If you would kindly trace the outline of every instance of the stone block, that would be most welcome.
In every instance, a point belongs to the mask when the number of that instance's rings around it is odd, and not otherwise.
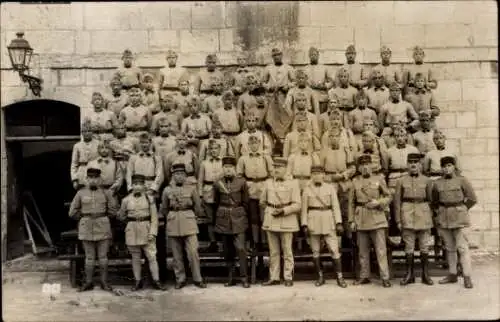
[[[458,112],[456,117],[457,125],[458,128],[474,128],[476,125],[476,113],[474,112]]]
[[[97,87],[79,86],[57,86],[52,89],[50,93],[47,91],[44,93],[46,98],[66,102],[82,107],[89,107],[90,105],[91,96],[93,91],[101,91],[103,90],[102,86]]]
[[[379,26],[363,26],[359,27],[354,27],[354,42],[356,46],[358,51],[364,50],[369,51],[373,51],[375,52],[380,50],[381,45],[380,41],[381,39],[380,35],[381,31]]]
[[[469,181],[475,191],[480,190],[485,188],[485,180],[481,180],[469,179]]]
[[[498,46],[498,35],[497,33],[498,27],[496,23],[491,23],[486,25],[482,24],[473,24],[471,28],[472,28],[472,32],[473,42],[474,46]]]
[[[382,28],[381,35],[381,41],[382,45],[385,45],[394,50],[410,49],[414,47],[418,44],[423,44],[424,40],[424,25],[404,25],[402,26],[387,26]]]
[[[59,86],[76,86],[85,84],[85,70],[81,69],[59,69],[61,70],[57,70],[58,74]]]
[[[177,49],[180,47],[180,43],[177,30],[171,30],[165,29],[161,30],[157,29],[152,30],[148,31],[149,43],[148,41],[149,49],[154,50],[159,50],[166,51],[170,49]]]
[[[236,29],[220,29],[219,32],[219,51],[231,51],[235,50],[235,42],[237,39],[237,37],[235,37],[236,31]]]
[[[354,32],[352,27],[344,26],[340,25],[337,27],[322,27],[320,35],[321,43],[321,49],[329,49],[344,50],[349,45],[353,43]]]
[[[90,32],[86,31],[76,31],[75,36],[75,53],[79,54],[80,55],[86,55],[90,54],[91,50],[91,41]]]
[[[471,223],[471,228],[474,230],[478,229],[481,230],[490,229],[491,223],[490,213],[481,211],[482,210],[476,210],[475,207],[470,210],[469,211],[469,216]]]
[[[192,28],[192,24],[191,11],[192,3],[188,2],[176,2],[170,9],[170,14],[171,20],[170,29],[188,29]]]
[[[455,1],[453,3],[454,11],[453,9],[452,22],[458,23],[473,24],[475,21],[475,17],[478,11],[478,6],[476,2],[472,1]],[[481,3],[482,7],[484,3]]]
[[[493,78],[498,79],[498,62],[496,61],[489,61],[487,62],[481,62],[480,65],[481,74],[481,78]]]
[[[458,155],[460,151],[460,139],[452,138],[451,138],[447,135],[448,131],[448,130],[446,130],[446,135],[447,139],[446,146],[454,153]]]
[[[445,132],[447,138],[454,139],[460,139],[468,137],[468,133],[466,129],[464,128],[447,128]]]
[[[498,114],[499,110],[498,105],[498,101],[476,101],[477,113],[477,127],[489,127],[498,126]]]
[[[478,169],[479,166],[482,170],[486,170],[491,171],[489,180],[490,179],[494,178],[494,174],[498,172],[498,156],[487,156],[483,154],[481,155],[465,155],[462,150],[462,154],[460,157],[460,161],[461,165],[464,170],[471,170]],[[475,178],[475,175],[473,173],[472,178]]]
[[[8,69],[10,70],[1,70],[0,77],[2,89],[3,87],[18,86],[24,86],[19,74],[12,69]]]
[[[456,126],[456,113],[454,112],[444,112],[446,113],[441,113],[436,119],[436,124],[438,128],[446,129],[455,128]]]
[[[192,29],[208,29],[223,28],[225,23],[223,13],[224,15],[224,2],[220,1],[213,2],[196,2],[191,6],[192,14]]]
[[[461,24],[441,24],[437,25],[425,25],[425,47],[469,47],[473,46],[471,33],[470,26]],[[444,29],[448,32],[443,32]]]
[[[218,31],[216,30],[182,30],[180,33],[180,46],[182,52],[214,52],[218,51],[219,46]]]
[[[418,1],[414,2],[404,1],[394,3],[394,21],[396,25],[419,24],[439,24],[453,21],[454,7],[454,2]]]
[[[27,85],[15,86],[3,86],[3,84],[0,93],[1,99],[0,97],[1,107],[26,100],[26,97],[28,97],[28,93],[29,89]]]
[[[462,96],[463,100],[497,100],[498,96],[498,79],[463,79],[462,82],[463,91],[462,92]]]
[[[473,139],[462,139],[460,143],[461,143],[460,150],[463,155],[482,155],[486,154],[487,151],[488,139],[475,138]]]
[[[436,98],[439,102],[446,101],[456,101],[462,99],[462,87],[460,81],[450,80],[444,80],[439,82],[438,89],[434,94]]]
[[[443,112],[451,112],[476,111],[476,102],[474,101],[446,101],[442,102],[438,101],[438,105],[442,113]],[[440,90],[438,86],[438,91]],[[437,117],[440,118],[441,116]]]
[[[498,203],[496,204],[492,204],[487,206],[490,207],[491,205],[491,209],[495,209],[494,210],[490,210],[491,212],[491,229],[498,229],[499,227],[499,216],[500,218],[499,211],[499,207]]]
[[[298,36],[297,47],[302,49],[307,50],[312,46],[323,49],[320,36],[322,28],[318,27],[299,27],[298,30]]]
[[[127,31],[117,30],[100,30],[100,31],[91,31],[91,49],[92,53],[114,53],[121,54],[125,49],[129,49],[136,55],[139,53],[148,51],[148,32],[145,30],[131,30]]]
[[[498,230],[488,230],[490,231],[485,231],[483,232],[484,236],[483,235],[484,241],[484,248],[488,250],[497,251],[499,250],[500,243],[499,232]]]
[[[347,11],[345,2],[310,2],[311,18],[311,26],[344,26],[348,25]]]
[[[147,53],[139,56],[138,57],[136,61],[136,65],[142,69],[151,69],[149,68],[155,69],[160,68],[166,65],[165,53]],[[181,63],[180,60],[179,63]]]
[[[347,16],[349,25],[357,27],[362,26],[369,27],[367,26],[375,27],[393,25],[394,7],[394,3],[389,1],[352,1],[346,3]]]
[[[426,62],[439,62],[472,61],[493,60],[497,60],[496,50],[492,48],[425,48],[426,58]]]
[[[31,47],[35,49],[35,54],[73,54],[75,51],[75,31],[57,31],[53,30],[49,31],[36,31],[34,30],[29,32],[29,34],[25,34],[24,38],[29,41]]]
[[[498,139],[488,139],[487,150],[487,154],[494,154],[498,155],[499,151],[499,143]]]
[[[80,30],[83,26],[83,5],[80,3],[56,4],[37,4],[7,3],[2,3],[1,10],[1,21],[2,29],[12,31],[29,30],[31,34],[31,30]]]
[[[91,86],[97,86],[97,85],[101,86],[105,88],[109,87],[109,83],[111,79],[116,71],[115,69],[86,69],[86,85]]]
[[[299,12],[298,13],[298,26],[310,26],[312,17],[311,16],[311,7],[310,9],[311,3],[309,2],[299,2],[298,7]]]
[[[498,138],[498,127],[484,127],[486,128],[467,129],[467,133],[469,137],[484,138]]]
[[[454,62],[440,65],[440,68],[436,68],[439,69],[440,79],[449,80],[460,80],[465,78],[472,79],[476,79],[481,77],[481,71],[479,62]]]
[[[339,65],[344,63],[345,61],[345,54],[344,50],[323,50],[321,54],[321,61],[326,64],[335,64]],[[336,66],[331,68],[333,69],[331,70],[335,70],[339,67]]]

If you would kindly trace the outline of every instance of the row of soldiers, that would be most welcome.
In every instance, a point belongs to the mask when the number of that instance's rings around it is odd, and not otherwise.
[[[93,107],[85,117],[82,132],[83,140],[74,146],[71,175],[75,189],[88,188],[87,169],[98,168],[102,173],[99,185],[120,201],[132,190],[137,176],[144,178],[146,194],[158,205],[162,204],[161,192],[173,185],[177,166],[182,165],[186,176],[184,184],[195,190],[201,201],[201,211],[173,217],[189,217],[209,227],[210,251],[216,250],[215,227],[220,200],[216,198],[216,184],[224,175],[223,157],[234,157],[235,172],[248,189],[248,207],[243,207],[248,217],[251,251],[261,248],[263,240],[267,235],[272,261],[271,272],[276,272],[276,253],[280,242],[287,246],[292,237],[274,238],[268,233],[262,236],[267,208],[262,209],[263,191],[277,168],[284,169],[284,176],[298,184],[299,196],[305,192],[319,166],[327,183],[333,186],[340,207],[331,206],[340,213],[343,233],[348,234],[354,229],[349,220],[349,213],[365,213],[357,209],[355,181],[361,174],[354,161],[369,162],[370,174],[381,179],[374,186],[385,184],[391,193],[377,206],[371,203],[366,214],[372,214],[371,207],[381,207],[385,216],[397,226],[397,218],[405,207],[397,207],[395,198],[399,182],[408,176],[408,155],[413,154],[425,155],[419,161],[425,175],[437,180],[443,176],[442,159],[451,156],[455,169],[459,160],[446,146],[444,133],[436,129],[435,118],[439,113],[431,91],[438,86],[430,71],[423,67],[423,51],[417,47],[414,54],[416,74],[407,72],[403,82],[390,60],[390,52],[384,47],[381,53],[382,64],[373,69],[367,82],[359,82],[355,75],[364,73],[354,61],[355,53],[350,45],[346,52],[347,64],[338,71],[336,79],[332,80],[324,66],[318,64],[319,53],[314,47],[310,51],[311,65],[294,73],[289,65],[283,64],[281,50],[272,49],[274,64],[267,67],[262,80],[249,70],[242,59],[231,84],[223,84],[213,56],[207,57],[207,68],[197,76],[192,96],[184,70],[176,65],[176,54],[169,51],[167,57],[169,67],[162,70],[157,93],[152,75],[141,75],[140,70],[132,66],[131,53],[126,51],[123,57],[124,65],[111,81],[114,99],[106,101],[99,92],[92,96]],[[454,235],[448,239],[444,236],[450,263],[456,258],[456,244],[464,252],[463,240]],[[408,280],[413,280],[413,243],[403,234],[407,246]],[[291,248],[286,248],[285,279],[291,282]],[[365,249],[360,254],[360,262],[366,261],[367,239],[358,234],[358,247]],[[475,200],[467,181],[461,179],[460,184],[468,199]],[[285,167],[276,164],[271,157],[275,153],[287,158]],[[169,210],[158,215],[166,219],[168,237],[177,236],[169,228]],[[182,242],[192,249],[197,248],[197,240],[183,238]],[[442,198],[458,203],[461,196],[444,193]],[[273,212],[281,218],[283,205],[275,200],[271,205],[278,205]],[[181,288],[185,282],[181,268],[177,280]],[[338,285],[346,285],[339,270]],[[413,230],[427,230],[427,226],[417,226]],[[428,236],[423,234],[420,242],[427,243]],[[276,282],[276,275],[271,273],[271,285]],[[184,200],[176,195],[174,205]],[[381,246],[376,246],[377,254],[383,254]],[[189,257],[196,263],[195,256],[194,249]],[[442,188],[453,190],[457,183]],[[303,216],[297,216],[300,223],[307,219]],[[176,267],[180,266],[174,251]],[[468,274],[466,285],[472,285]],[[384,285],[391,285],[383,276]],[[366,269],[360,281],[365,281]],[[184,228],[184,224],[177,224],[178,229]],[[133,255],[137,262],[141,255]],[[195,281],[205,285],[196,276]],[[281,192],[275,194],[280,201]],[[317,264],[319,274],[321,265]]]

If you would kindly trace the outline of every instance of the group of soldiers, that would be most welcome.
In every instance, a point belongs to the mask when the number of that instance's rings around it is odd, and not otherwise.
[[[207,287],[200,273],[198,246],[199,225],[207,228],[210,244],[204,251],[218,251],[217,236],[222,237],[224,257],[228,265],[228,286],[235,285],[235,257],[239,260],[240,282],[248,288],[247,256],[263,250],[266,243],[269,248],[269,280],[262,285],[280,284],[281,260],[283,256],[284,286],[292,286],[294,266],[293,239],[298,233],[305,237],[311,250],[319,287],[325,283],[320,255],[323,241],[332,255],[338,286],[347,287],[341,269],[340,236],[356,237],[361,275],[356,284],[370,283],[370,242],[374,246],[383,287],[390,287],[386,245],[394,231],[402,237],[408,269],[401,285],[415,283],[414,254],[418,240],[423,283],[433,285],[428,270],[431,228],[435,227],[445,246],[450,273],[439,283],[457,283],[457,259],[462,265],[465,287],[472,288],[470,256],[464,228],[470,225],[468,211],[476,202],[476,196],[468,180],[461,175],[457,157],[446,145],[446,137],[434,122],[439,113],[433,93],[438,86],[431,69],[425,62],[423,49],[416,46],[413,57],[416,62],[403,71],[391,62],[391,50],[384,46],[381,50],[381,63],[370,70],[355,61],[356,51],[353,45],[346,48],[346,63],[335,73],[319,62],[319,49],[309,48],[309,65],[297,70],[282,61],[282,51],[276,48],[272,50],[273,63],[266,67],[261,75],[249,65],[244,55],[239,56],[236,72],[224,75],[218,68],[215,54],[206,56],[206,68],[202,69],[191,84],[188,71],[177,65],[177,53],[167,52],[167,65],[156,77],[133,66],[133,54],[127,49],[123,54],[123,63],[109,83],[114,97],[108,98],[97,92],[92,95],[92,106],[83,118],[82,140],[73,147],[71,177],[76,194],[70,208],[70,216],[79,220],[78,229],[85,253],[85,281],[81,291],[92,289],[96,256],[99,261],[102,289],[112,289],[107,280],[108,251],[112,240],[121,233],[112,223],[125,222],[124,239],[131,256],[135,282],[133,290],[142,289],[141,254],[146,256],[155,288],[164,289],[159,277],[157,255],[156,235],[164,228],[172,251],[177,290],[186,285],[183,249],[187,253],[194,284],[202,288]]]

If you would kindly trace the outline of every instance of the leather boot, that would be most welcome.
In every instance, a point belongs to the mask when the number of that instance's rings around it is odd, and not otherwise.
[[[420,258],[421,256],[422,274],[422,283],[428,285],[433,285],[434,283],[432,279],[430,277],[428,269],[429,269],[428,264],[429,266],[429,258],[427,253],[421,253]]]
[[[464,276],[464,287],[469,289],[473,288],[473,284],[470,276]]]
[[[325,284],[324,276],[323,274],[321,262],[319,257],[317,258],[313,258],[313,261],[318,278],[315,282],[315,286],[319,287],[320,286]]]
[[[223,285],[226,287],[230,287],[236,285],[236,283],[234,280],[234,267],[233,263],[229,263],[227,264],[228,268],[228,279],[226,283]]]
[[[161,281],[153,281],[152,285],[154,289],[161,290],[163,291],[167,289],[166,286],[163,285],[159,282]]]
[[[342,268],[341,259],[339,258],[335,259],[334,259],[333,263],[334,263],[337,279],[337,284],[342,288],[346,288],[347,286],[347,284],[344,279],[342,275]]]
[[[438,283],[440,284],[444,284],[457,283],[458,281],[457,275],[455,274],[450,274],[445,277],[446,278],[441,279]]]
[[[248,280],[248,277],[242,277],[241,281],[243,289],[244,288],[250,288],[250,284]]]
[[[94,287],[93,283],[94,265],[85,265],[85,276],[86,280],[84,284],[80,287],[79,292],[83,292],[85,291],[92,290]]]
[[[414,266],[414,255],[413,253],[410,253],[406,254],[406,274],[404,278],[400,281],[400,285],[406,285],[411,283],[415,283]]]
[[[240,259],[239,260],[240,266],[239,271],[240,269],[240,274],[242,285],[245,288],[249,288],[250,286],[249,282],[248,281],[248,275],[247,270],[248,272],[248,266],[246,254],[242,254]]]
[[[111,286],[108,283],[108,264],[106,263],[107,264],[102,264],[100,268],[101,270],[101,281],[100,285],[102,290],[108,291],[112,291],[113,290]]]
[[[137,291],[143,288],[143,280],[141,279],[135,281],[135,285],[131,288],[131,291]]]

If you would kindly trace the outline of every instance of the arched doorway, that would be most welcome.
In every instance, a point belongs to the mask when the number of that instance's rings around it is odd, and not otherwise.
[[[67,209],[63,204],[71,199],[74,194],[69,175],[72,147],[80,138],[80,107],[65,102],[50,100],[33,100],[12,104],[2,108],[5,121],[5,138],[7,158],[7,259],[17,258],[32,249],[26,246],[27,237],[23,214],[28,192],[33,196],[52,240],[56,245],[61,231],[67,230],[74,226],[67,214]],[[35,236],[35,240],[40,240],[40,236]]]

